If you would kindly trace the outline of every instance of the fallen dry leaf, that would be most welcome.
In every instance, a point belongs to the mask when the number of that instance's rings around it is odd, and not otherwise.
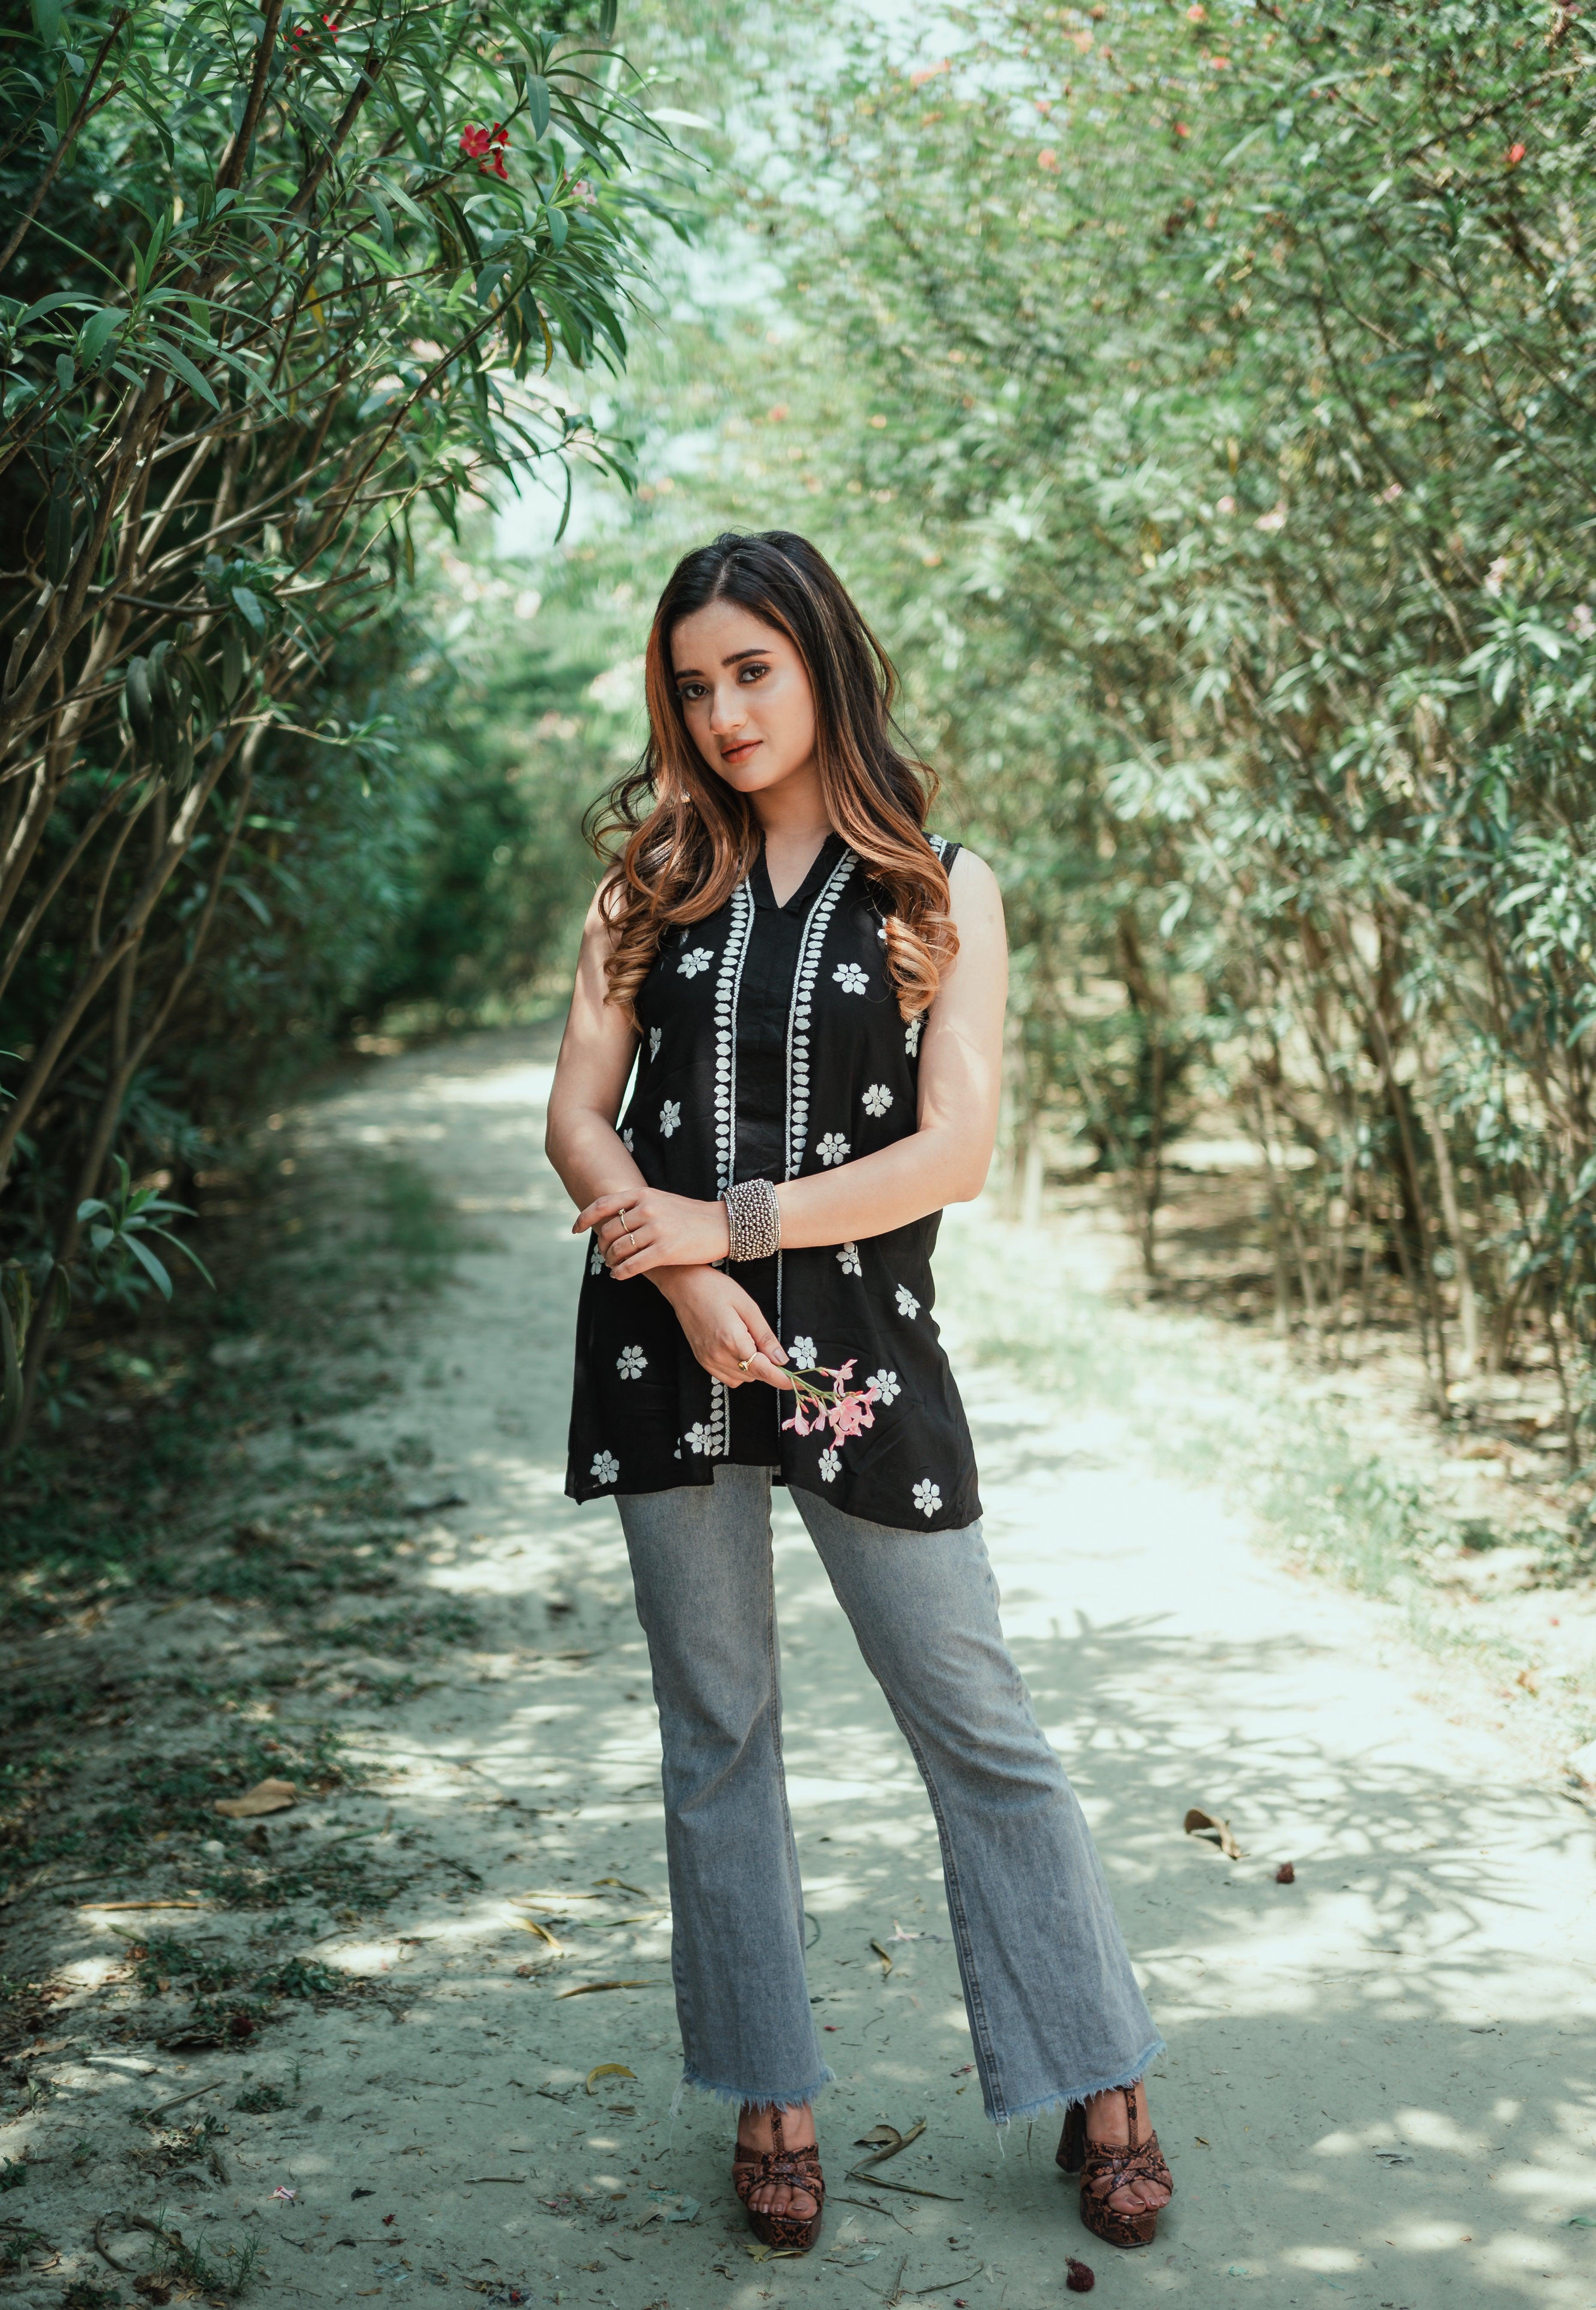
[[[276,1812],[292,1806],[297,1802],[297,1786],[292,1782],[268,1777],[238,1797],[215,1801],[213,1809],[223,1817],[235,1819],[248,1819]]]
[[[1243,1857],[1242,1849],[1233,1835],[1228,1821],[1194,1806],[1184,1816],[1184,1827],[1185,1833],[1213,1842],[1227,1859],[1237,1860]]]
[[[576,1985],[557,1993],[557,2002],[580,1995],[614,1990],[645,1988],[659,1985],[649,1981],[638,1979],[619,1979],[603,1981]]]
[[[883,1970],[883,1979],[893,1968],[893,1960],[889,1953],[880,1941],[872,1938],[869,1944],[872,1950],[881,1960]]]
[[[519,1921],[524,1928],[540,1936],[556,1954],[564,1954],[563,1947],[551,1930],[537,1920],[526,1916]]]
[[[585,2082],[585,2092],[591,2096],[594,2091],[594,2080],[602,2077],[613,2076],[636,2081],[636,2073],[625,2065],[618,2062],[607,2062],[597,2065],[588,2072]]]

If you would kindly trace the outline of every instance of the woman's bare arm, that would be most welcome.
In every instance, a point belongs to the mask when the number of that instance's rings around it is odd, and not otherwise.
[[[638,1032],[619,1005],[607,1003],[604,964],[612,947],[612,935],[602,908],[602,889],[594,897],[585,923],[572,1002],[561,1043],[547,1116],[545,1151],[575,1203],[584,1207],[595,1197],[644,1188],[644,1177],[620,1139],[615,1125],[638,1046]]]
[[[673,1262],[650,1261],[651,1281],[672,1305],[697,1361],[730,1387],[758,1379],[777,1386],[791,1385],[780,1368],[786,1360],[779,1342],[750,1293],[708,1263],[725,1257],[730,1246],[724,1204],[671,1196],[648,1189],[615,1126],[638,1045],[637,1032],[618,1005],[607,1003],[604,963],[612,944],[600,895],[596,895],[585,925],[576,984],[549,1103],[545,1151],[574,1202],[588,1207],[579,1213],[573,1232],[591,1229],[595,1197],[604,1211],[640,1219],[640,1201],[647,1195],[676,1207],[689,1224],[679,1230],[687,1244]]]

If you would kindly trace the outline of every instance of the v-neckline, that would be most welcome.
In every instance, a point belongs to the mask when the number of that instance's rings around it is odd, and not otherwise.
[[[750,878],[752,895],[757,905],[777,912],[790,912],[806,908],[835,865],[844,846],[842,838],[834,829],[827,836],[800,885],[783,901],[776,901],[770,878],[763,838]]]

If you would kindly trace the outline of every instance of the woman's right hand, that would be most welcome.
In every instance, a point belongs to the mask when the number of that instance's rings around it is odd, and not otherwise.
[[[652,1280],[675,1309],[692,1354],[702,1368],[730,1388],[758,1379],[782,1389],[793,1385],[785,1369],[786,1355],[754,1298],[730,1277],[712,1266],[654,1270]]]

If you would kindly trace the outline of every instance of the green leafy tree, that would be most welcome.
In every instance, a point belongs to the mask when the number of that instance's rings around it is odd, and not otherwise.
[[[0,1301],[7,1374],[5,1432],[15,1443],[39,1375],[47,1327],[29,1318],[78,1258],[82,1229],[150,1062],[192,995],[220,913],[263,899],[239,865],[262,813],[261,780],[378,782],[397,725],[353,672],[401,671],[386,626],[393,593],[464,498],[526,466],[619,465],[573,387],[584,369],[624,359],[624,314],[647,230],[669,210],[668,143],[640,106],[613,43],[614,13],[384,0],[334,15],[298,5],[36,0],[31,31],[13,31],[0,79],[0,183],[9,225],[0,254],[0,500],[12,545],[0,597],[9,651],[0,703],[0,987],[13,1058],[0,1107],[0,1185],[23,1174]]]

